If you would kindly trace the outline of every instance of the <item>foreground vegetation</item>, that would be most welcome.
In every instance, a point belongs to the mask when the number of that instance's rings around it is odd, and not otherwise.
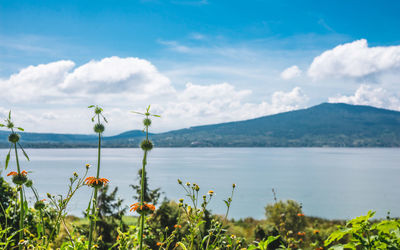
[[[149,137],[149,128],[152,123],[151,117],[160,117],[150,113],[150,105],[143,113],[133,112],[143,116],[145,139],[139,144],[143,151],[142,167],[138,172],[139,185],[131,185],[135,200],[130,209],[122,207],[122,200],[117,199],[118,187],[110,191],[107,184],[110,180],[101,176],[101,159],[102,135],[105,129],[103,122],[107,123],[101,107],[92,105],[88,107],[94,110],[93,122],[98,141],[97,164],[93,167],[87,164],[71,174],[65,195],[47,193],[47,197],[40,197],[34,185],[34,181],[29,178],[29,170],[23,170],[19,160],[19,153],[29,160],[29,156],[20,143],[20,136],[15,130],[24,130],[14,125],[11,118],[11,112],[2,127],[7,127],[10,131],[9,138],[10,148],[5,158],[5,172],[9,166],[14,170],[7,173],[13,185],[0,176],[0,249],[7,249],[228,249],[400,249],[400,220],[391,218],[379,221],[373,220],[374,211],[346,222],[326,220],[307,216],[303,214],[301,205],[292,200],[280,201],[275,197],[274,202],[266,206],[265,210],[266,220],[242,219],[237,221],[228,219],[229,210],[233,204],[236,185],[232,183],[232,194],[225,199],[226,213],[222,215],[214,215],[207,208],[210,202],[215,199],[213,189],[205,192],[195,183],[177,180],[177,184],[186,192],[186,196],[178,201],[160,200],[160,189],[151,190],[147,187],[149,179],[146,172],[148,156],[154,146]],[[68,216],[66,209],[72,197],[84,186],[92,188],[92,193],[88,200],[88,208],[84,211],[85,219]],[[36,199],[33,205],[27,202],[26,195],[28,191],[33,193]],[[96,171],[94,176],[88,176],[92,171]]]

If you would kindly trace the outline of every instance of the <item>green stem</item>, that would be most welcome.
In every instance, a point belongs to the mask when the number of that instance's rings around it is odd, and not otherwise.
[[[141,187],[141,206],[144,205],[144,187],[145,167],[147,163],[147,150],[145,150],[144,153],[142,164],[142,168]],[[139,242],[140,244],[139,249],[142,250],[143,244],[143,239],[144,221],[144,214],[142,213],[140,217],[140,223],[139,238]],[[146,141],[147,139],[148,133],[147,126],[146,129]]]
[[[88,249],[91,249],[93,238],[93,233],[95,226],[95,219],[92,217],[94,217],[96,212],[97,202],[98,187],[95,187],[93,199],[92,214],[91,212],[90,222],[89,241]],[[98,136],[98,154],[97,169],[97,173],[96,178],[98,179],[99,177],[100,171],[100,167],[101,147],[101,133],[99,133]]]
[[[20,185],[20,215],[19,226],[20,230],[19,235],[19,239],[20,241],[23,240],[23,229],[24,211],[24,201],[23,194],[22,185]],[[14,145],[15,152],[17,167],[18,175],[20,175],[21,174],[19,162],[17,148],[17,146],[15,142]],[[21,250],[22,249],[22,245],[19,245],[19,249]]]

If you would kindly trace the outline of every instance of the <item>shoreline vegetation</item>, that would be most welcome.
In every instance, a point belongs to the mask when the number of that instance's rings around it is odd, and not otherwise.
[[[30,161],[25,142],[19,139],[27,134],[16,132],[25,130],[14,125],[10,111],[4,125],[0,125],[10,130],[7,137],[9,150],[5,157],[5,164],[0,177],[0,249],[78,249],[161,249],[191,249],[246,249],[250,250],[285,249],[400,249],[400,220],[387,215],[386,219],[374,220],[375,212],[370,211],[366,214],[347,221],[341,220],[329,220],[308,216],[303,213],[301,204],[292,200],[278,200],[274,189],[271,189],[275,200],[270,204],[266,204],[264,221],[247,218],[238,220],[228,219],[230,208],[236,203],[235,192],[238,187],[233,182],[231,195],[222,198],[225,205],[226,213],[222,215],[212,214],[208,207],[211,202],[222,197],[216,197],[214,190],[204,190],[195,183],[178,179],[177,183],[186,195],[177,201],[161,200],[161,188],[149,189],[149,183],[152,177],[147,175],[146,167],[151,158],[148,154],[153,148],[156,135],[148,133],[153,117],[161,117],[150,112],[150,105],[143,113],[132,111],[142,116],[145,135],[139,145],[143,152],[142,167],[136,174],[134,169],[127,169],[123,174],[132,175],[132,185],[133,201],[129,208],[122,206],[123,200],[117,197],[118,187],[110,190],[108,183],[115,181],[102,176],[100,171],[101,151],[106,140],[103,134],[107,120],[103,115],[103,109],[98,106],[90,105],[94,112],[92,120],[95,124],[93,128],[97,138],[97,167],[89,165],[75,168],[76,172],[71,173],[65,194],[55,194],[47,193],[46,197],[40,197],[35,185],[35,180],[31,180],[29,168],[21,165],[18,157],[24,157]],[[79,218],[68,215],[67,208],[71,199],[83,187],[92,188],[92,194],[87,197],[88,207],[83,213],[85,218]],[[33,204],[26,199],[26,192],[33,192],[35,196]],[[140,182],[134,182],[135,176]],[[254,207],[259,204],[247,204]],[[7,176],[3,178],[3,171]]]
[[[324,103],[305,109],[292,111],[243,121],[231,122],[209,125],[198,126],[161,133],[150,133],[153,143],[158,147],[400,147],[400,112],[367,106],[353,105],[338,103]],[[39,133],[22,133],[21,141],[25,148],[97,148],[97,139],[95,135],[73,134]],[[145,135],[142,130],[133,130],[112,136],[103,136],[102,147],[109,148],[132,148],[139,147],[140,142],[144,139]],[[0,148],[8,148],[8,133],[0,130]]]

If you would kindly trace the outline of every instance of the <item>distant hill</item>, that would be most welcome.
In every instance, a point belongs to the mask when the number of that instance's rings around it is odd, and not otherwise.
[[[400,147],[400,112],[366,106],[344,104],[338,103],[334,104],[324,103],[310,108],[282,113],[249,120],[193,127],[157,134],[152,134],[151,138],[157,147]],[[27,147],[95,147],[97,142],[95,135],[44,134],[38,133],[22,133],[21,142]],[[143,138],[145,134],[139,130],[133,130],[114,136],[104,137],[104,147],[136,147]],[[0,131],[0,146],[4,147],[8,145],[6,132]]]

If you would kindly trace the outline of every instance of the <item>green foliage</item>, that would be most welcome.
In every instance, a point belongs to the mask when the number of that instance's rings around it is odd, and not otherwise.
[[[378,223],[372,223],[370,219],[374,216],[375,212],[369,211],[367,215],[361,216],[351,220],[343,227],[339,227],[337,231],[333,232],[325,242],[325,246],[331,246],[330,249],[400,249],[400,220],[385,220]],[[348,243],[332,245],[332,243],[339,241],[346,237],[348,238]]]
[[[296,232],[303,232],[305,228],[305,220],[301,205],[295,201],[291,200],[285,201],[279,201],[271,205],[267,205],[265,209],[267,221],[272,222],[278,229],[282,234],[282,232],[286,233],[290,231]]]
[[[115,229],[119,227],[125,229],[127,226],[123,223],[122,218],[126,211],[126,208],[121,209],[122,204],[123,200],[117,198],[118,187],[115,187],[113,191],[108,195],[108,190],[109,186],[106,186],[100,189],[100,193],[98,197],[98,220],[96,224],[98,234],[102,236],[102,244],[99,243],[103,248],[106,247],[108,248],[112,246],[116,239],[118,235]]]

